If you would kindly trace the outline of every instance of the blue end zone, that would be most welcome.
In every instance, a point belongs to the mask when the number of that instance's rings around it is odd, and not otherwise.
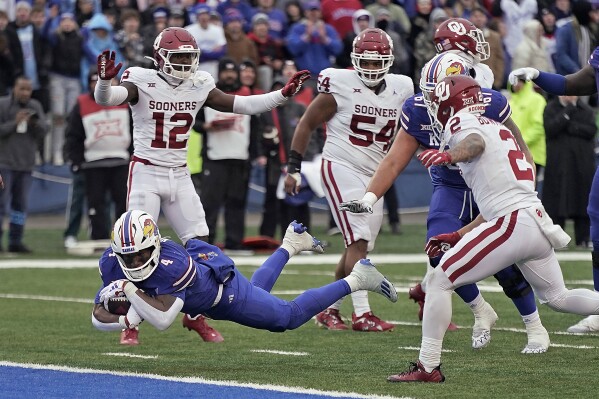
[[[158,398],[188,397],[193,398],[242,399],[297,399],[301,398],[318,399],[327,399],[333,397],[368,397],[365,395],[356,395],[344,396],[340,393],[328,395],[286,392],[248,387],[216,385],[210,383],[169,381],[156,378],[141,376],[125,376],[92,372],[88,370],[84,372],[75,372],[0,365],[0,397],[4,399],[41,398],[47,399],[52,398],[68,399],[73,398],[102,398],[113,397]]]

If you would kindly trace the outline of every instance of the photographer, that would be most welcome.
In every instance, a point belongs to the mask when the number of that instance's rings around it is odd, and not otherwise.
[[[28,195],[32,180],[31,174],[35,164],[35,157],[38,149],[37,144],[47,131],[46,119],[40,102],[31,98],[33,89],[31,81],[25,77],[21,76],[16,79],[12,94],[0,98],[0,173],[4,178],[5,190],[0,191],[0,249],[1,251],[2,225],[7,202],[10,198],[10,215],[8,252],[25,253],[31,252],[22,242],[27,209]]]

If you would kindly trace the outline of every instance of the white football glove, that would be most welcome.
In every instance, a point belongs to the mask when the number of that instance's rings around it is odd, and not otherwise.
[[[527,67],[523,68],[519,68],[514,70],[509,74],[508,81],[513,87],[518,81],[520,79],[527,81],[533,80],[537,78],[540,74],[539,70],[534,68]]]
[[[103,303],[105,308],[107,309],[107,303],[109,299],[114,297],[125,296],[123,289],[126,283],[129,283],[129,281],[125,279],[121,279],[112,282],[101,290],[99,300]]]
[[[340,203],[338,210],[340,211],[344,211],[352,213],[368,213],[372,214],[373,212],[372,206],[366,201],[362,199],[358,200],[353,200]]]

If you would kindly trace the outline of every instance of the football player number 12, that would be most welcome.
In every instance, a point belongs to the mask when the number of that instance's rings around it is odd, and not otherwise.
[[[164,122],[165,114],[162,112],[153,112],[152,117],[156,122],[155,137],[151,143],[151,148],[159,148],[182,149],[186,147],[187,139],[177,141],[177,135],[184,135],[188,133],[193,123],[193,116],[188,113],[175,113],[170,118],[170,122],[175,123],[182,121],[184,121],[183,125],[173,127],[168,133],[168,143],[164,138]]]

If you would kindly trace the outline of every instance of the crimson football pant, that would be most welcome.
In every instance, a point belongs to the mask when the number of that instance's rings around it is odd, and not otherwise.
[[[286,250],[279,248],[256,271],[250,281],[237,270],[234,277],[224,285],[221,302],[204,314],[214,319],[232,321],[250,327],[267,330],[274,332],[280,332],[297,328],[305,323],[315,315],[324,310],[339,299],[351,293],[350,287],[345,280],[338,280],[322,287],[307,290],[291,301],[286,301],[269,293],[290,256]]]

